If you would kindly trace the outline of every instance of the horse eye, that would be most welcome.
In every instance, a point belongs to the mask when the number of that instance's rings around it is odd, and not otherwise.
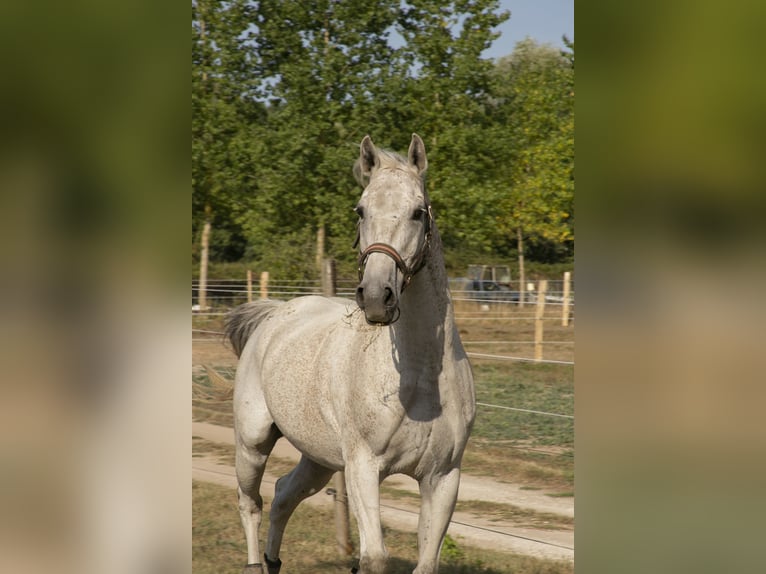
[[[412,219],[415,220],[422,220],[426,212],[426,209],[422,208],[418,208],[413,212]]]
[[[363,219],[364,217],[364,209],[360,206],[358,206],[354,208],[354,210],[359,217]]]

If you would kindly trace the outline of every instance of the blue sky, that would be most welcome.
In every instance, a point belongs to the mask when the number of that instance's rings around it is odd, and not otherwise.
[[[574,40],[574,0],[500,0],[500,10],[510,10],[512,16],[498,28],[502,34],[482,56],[489,58],[497,58],[508,55],[512,52],[516,43],[528,36],[536,40],[540,43],[549,43],[555,46],[564,47],[560,37],[565,34],[570,40]]]

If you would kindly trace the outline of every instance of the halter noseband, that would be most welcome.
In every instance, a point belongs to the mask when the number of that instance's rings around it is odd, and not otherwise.
[[[360,252],[358,260],[358,269],[359,281],[361,282],[363,278],[365,264],[370,254],[375,253],[382,253],[390,257],[394,262],[402,274],[403,278],[401,292],[408,286],[413,276],[424,267],[426,251],[429,247],[432,234],[432,223],[433,217],[430,203],[426,207],[425,234],[425,241],[422,247],[416,254],[412,266],[408,266],[402,257],[395,248],[387,244],[378,242],[370,245],[364,250]],[[358,245],[360,240],[360,231],[358,227],[354,248]]]

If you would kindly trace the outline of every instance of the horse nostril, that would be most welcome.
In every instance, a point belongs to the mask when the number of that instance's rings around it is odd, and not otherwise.
[[[391,288],[387,287],[385,289],[385,294],[384,303],[386,307],[392,307],[395,303],[394,294]]]
[[[356,291],[356,301],[360,309],[364,310],[364,291],[363,287],[359,286]]]

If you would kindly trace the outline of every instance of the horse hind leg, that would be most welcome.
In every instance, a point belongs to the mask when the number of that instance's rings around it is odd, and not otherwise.
[[[248,559],[243,574],[263,574],[263,568],[260,562],[260,549],[258,534],[262,518],[263,500],[260,494],[260,487],[268,457],[277,439],[281,436],[277,428],[271,423],[263,429],[258,440],[246,440],[237,432],[235,465],[238,484],[237,492],[239,512],[247,543]]]
[[[301,501],[318,492],[326,485],[335,472],[319,464],[303,455],[297,466],[286,475],[278,479],[275,488],[275,495],[271,505],[270,516],[270,524],[265,557],[269,570],[268,574],[278,574],[280,565],[279,554],[285,528],[289,519]]]

